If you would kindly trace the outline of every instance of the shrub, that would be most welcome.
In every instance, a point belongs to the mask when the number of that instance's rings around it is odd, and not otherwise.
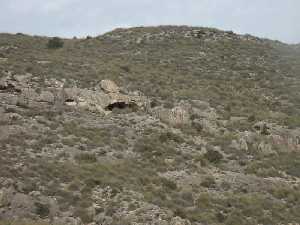
[[[49,206],[38,202],[35,203],[36,208],[36,212],[41,218],[45,218],[49,215],[50,211]]]
[[[62,48],[64,44],[63,40],[58,37],[53,37],[55,38],[50,39],[47,44],[47,48],[52,49],[57,49]]]
[[[75,160],[81,163],[93,163],[97,162],[97,158],[96,158],[95,154],[83,153],[79,153],[81,154],[75,155]]]
[[[167,189],[170,190],[176,190],[177,188],[177,184],[174,182],[165,178],[161,178],[162,185]]]
[[[296,116],[289,116],[289,117],[285,119],[284,124],[290,128],[290,129],[294,129],[300,126],[300,116],[298,115],[294,115]]]
[[[80,217],[83,222],[87,224],[88,223],[92,222],[92,219],[90,214],[89,216],[88,210],[84,208],[80,207],[77,207],[74,213],[76,217],[77,216]]]
[[[261,134],[264,135],[270,135],[269,129],[267,125],[265,123],[262,128]]]
[[[253,114],[248,117],[248,122],[254,122],[256,119],[255,115]]]
[[[122,65],[124,66],[120,66],[120,70],[121,69],[125,72],[129,73],[130,71],[130,66],[126,65]]]
[[[217,151],[213,150],[208,150],[204,155],[205,158],[209,161],[213,163],[219,163],[223,158],[222,154]]]
[[[180,136],[174,133],[168,131],[168,132],[161,133],[159,137],[159,140],[163,143],[165,143],[169,141],[173,141],[177,143],[179,143],[179,144],[184,142],[184,139]]]
[[[211,176],[207,176],[201,183],[202,186],[208,188],[213,188],[217,185],[216,184],[214,177]]]

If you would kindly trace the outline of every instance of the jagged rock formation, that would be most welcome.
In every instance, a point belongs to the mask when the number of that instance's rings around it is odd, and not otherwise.
[[[29,83],[32,77],[33,76],[30,74],[15,76],[10,75],[2,78],[0,82],[0,87],[3,92],[8,92],[12,93],[10,101],[15,101],[15,104],[20,104],[28,106],[38,106],[39,103],[47,103],[51,105],[62,103],[68,106],[72,106],[88,110],[92,112],[96,112],[106,114],[111,112],[115,108],[121,108],[119,109],[129,108],[133,110],[143,109],[148,105],[147,98],[145,97],[133,94],[122,94],[119,92],[119,88],[113,81],[107,80],[102,80],[100,83],[102,91],[98,89],[94,90],[75,88],[64,88],[63,86],[58,88],[54,86],[48,86],[45,90],[41,90],[38,94],[36,89],[37,85],[35,82]],[[54,85],[61,82],[53,80]]]
[[[119,93],[120,91],[119,87],[112,81],[110,80],[103,80],[100,82],[100,86],[102,90],[108,93]]]

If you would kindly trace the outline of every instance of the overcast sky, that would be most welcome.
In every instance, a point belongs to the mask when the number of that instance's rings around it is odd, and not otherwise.
[[[238,33],[249,33],[257,36],[270,38],[290,43],[300,43],[300,0],[105,0],[0,0],[0,32],[7,32],[12,33],[21,32],[29,34],[70,37],[76,36],[80,37],[88,35],[97,35],[111,30],[118,27],[144,26],[155,25],[186,25],[214,27],[226,30],[232,30]]]

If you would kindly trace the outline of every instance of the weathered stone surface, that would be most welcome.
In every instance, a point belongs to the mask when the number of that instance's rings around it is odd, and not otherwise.
[[[12,76],[6,76],[8,77],[4,77],[0,79],[0,90],[12,91],[17,90],[19,91],[20,87],[12,78]]]
[[[27,74],[21,75],[14,75],[14,78],[17,82],[25,84],[25,83],[29,81],[30,78],[32,78],[32,74],[28,73]]]
[[[270,135],[271,126],[268,124],[262,121],[260,122],[259,122],[253,125],[253,129],[257,132],[263,135]]]
[[[120,89],[113,81],[109,80],[103,80],[100,82],[100,86],[103,91],[110,93],[117,93],[121,90]]]
[[[62,81],[52,78],[51,79],[47,79],[45,80],[45,84],[49,87],[59,89],[63,88],[66,82],[66,80],[64,79],[60,80]]]
[[[82,225],[82,221],[78,218],[70,217],[55,217],[53,221],[53,225]]]
[[[49,103],[53,104],[55,100],[55,96],[51,93],[53,92],[47,91],[42,91],[40,95],[38,97],[38,101],[43,102]]]
[[[179,126],[185,125],[190,123],[190,115],[188,111],[184,108],[180,106],[178,106],[171,109],[166,109],[161,107],[157,107],[151,112],[158,117],[161,121],[176,127]]]
[[[248,146],[247,142],[244,138],[240,138],[237,140],[233,140],[231,144],[231,148],[232,147],[237,150],[248,151]]]
[[[272,150],[272,147],[270,143],[262,142],[258,145],[258,150],[264,155],[269,155],[275,153],[275,152],[276,151]]]
[[[183,219],[179,217],[176,217],[172,218],[172,219],[170,223],[170,225],[191,225],[190,221]]]
[[[207,102],[199,100],[192,100],[191,102],[193,107],[196,108],[200,109],[202,111],[206,110],[210,108],[210,104]]]
[[[113,223],[113,221],[112,217],[107,216],[103,213],[101,213],[97,215],[94,220],[97,224],[109,225]]]
[[[114,107],[123,109],[127,107],[132,108],[139,107],[141,108],[147,104],[147,101],[145,97],[134,95],[127,95],[116,92],[112,92],[106,93],[99,90],[95,91],[86,89],[72,88],[63,89],[63,93],[65,104],[71,106],[77,106],[81,108],[84,108],[90,111],[103,113],[108,114]]]
[[[0,81],[0,89],[6,92],[12,92],[17,93],[8,97],[9,103],[25,108],[35,108],[44,107],[43,103],[47,103],[51,105],[63,104],[88,110],[92,112],[96,112],[104,114],[108,114],[115,108],[123,109],[128,108],[135,112],[138,108],[145,109],[148,103],[147,98],[136,92],[134,92],[127,94],[123,94],[119,92],[120,88],[111,80],[102,80],[100,84],[101,89],[83,89],[75,87],[73,88],[62,88],[63,83],[54,79],[45,81],[49,88],[43,89],[39,95],[36,90],[36,89],[27,83],[28,79],[30,79],[32,75],[28,74],[13,77],[12,75],[7,76]]]

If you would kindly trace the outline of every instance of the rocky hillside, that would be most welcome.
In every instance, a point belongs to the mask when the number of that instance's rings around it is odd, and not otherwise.
[[[0,34],[0,224],[38,225],[43,224],[66,225],[222,225],[255,225],[300,224],[300,52],[297,46],[209,28],[164,26],[142,28],[118,29],[97,37],[64,39],[62,48],[52,49],[47,48],[50,38],[23,35]]]

